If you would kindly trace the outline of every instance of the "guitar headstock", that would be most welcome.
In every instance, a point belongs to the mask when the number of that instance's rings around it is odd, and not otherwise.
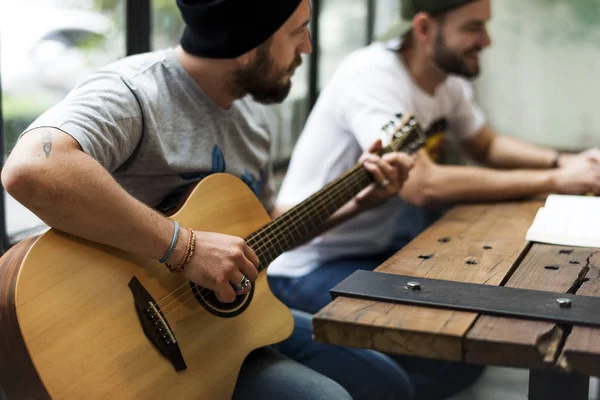
[[[421,127],[412,114],[407,115],[397,114],[396,119],[391,121],[382,128],[386,134],[390,136],[390,144],[383,149],[383,153],[395,151],[396,152],[404,152],[408,154],[413,154],[426,144],[426,137]]]

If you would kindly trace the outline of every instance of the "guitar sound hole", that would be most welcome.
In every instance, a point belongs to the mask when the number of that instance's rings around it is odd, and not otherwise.
[[[190,285],[197,301],[208,311],[214,315],[225,318],[235,317],[243,312],[249,305],[252,299],[254,292],[254,286],[252,286],[251,291],[244,295],[237,296],[235,301],[231,303],[224,303],[219,301],[213,291],[191,283]]]

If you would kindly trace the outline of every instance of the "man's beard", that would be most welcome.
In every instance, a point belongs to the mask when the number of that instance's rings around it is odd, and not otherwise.
[[[284,77],[289,74],[291,76],[296,68],[301,65],[302,59],[298,54],[291,65],[288,69],[278,69],[270,56],[269,51],[270,45],[264,44],[257,50],[256,59],[244,69],[235,72],[233,80],[234,94],[240,97],[249,94],[258,102],[265,104],[281,103],[287,97],[291,89],[292,84],[290,79],[283,81]]]
[[[447,47],[442,34],[442,30],[441,27],[434,46],[433,60],[437,67],[450,74],[454,74],[468,78],[474,78],[478,76],[480,71],[479,65],[476,66],[474,70],[470,69],[462,58],[457,54]],[[479,52],[483,49],[477,46],[464,52],[463,55],[466,56]]]

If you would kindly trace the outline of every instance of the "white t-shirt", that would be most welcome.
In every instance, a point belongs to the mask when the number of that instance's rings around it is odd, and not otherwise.
[[[349,55],[339,66],[336,72],[320,95],[293,152],[289,167],[276,202],[286,206],[296,205],[338,177],[357,162],[363,151],[381,137],[385,146],[389,141],[381,128],[391,120],[395,120],[398,113],[414,115],[428,135],[427,147],[434,160],[439,160],[446,130],[462,141],[479,131],[485,123],[483,113],[472,101],[472,90],[467,80],[452,76],[440,85],[433,96],[426,93],[415,84],[397,52],[400,40],[384,43],[376,42]],[[382,205],[359,215],[341,224],[302,246],[281,255],[269,266],[268,273],[273,276],[300,277],[310,272],[326,261],[339,258],[376,254],[388,250],[395,239],[403,234],[413,236],[419,233],[419,226],[410,226],[411,217],[401,215],[419,213],[418,209],[395,197]]]

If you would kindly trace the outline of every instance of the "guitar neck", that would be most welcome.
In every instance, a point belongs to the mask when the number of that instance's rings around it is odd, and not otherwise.
[[[322,227],[327,219],[373,181],[372,176],[363,168],[362,163],[357,163],[338,178],[261,229],[249,236],[246,241],[259,257],[261,270],[265,269],[271,262],[281,254],[305,242]],[[392,121],[383,128],[393,137],[391,144],[375,152],[380,156],[386,153],[399,151],[411,154],[415,152],[425,144],[425,137],[420,126],[412,116],[404,118],[398,115],[403,122],[399,127]]]
[[[322,226],[328,218],[374,180],[361,164],[356,164],[355,166],[301,203],[291,209],[258,231],[249,236],[246,241],[259,257],[261,263],[260,270],[264,269],[276,258],[281,254],[305,242],[317,230]]]

